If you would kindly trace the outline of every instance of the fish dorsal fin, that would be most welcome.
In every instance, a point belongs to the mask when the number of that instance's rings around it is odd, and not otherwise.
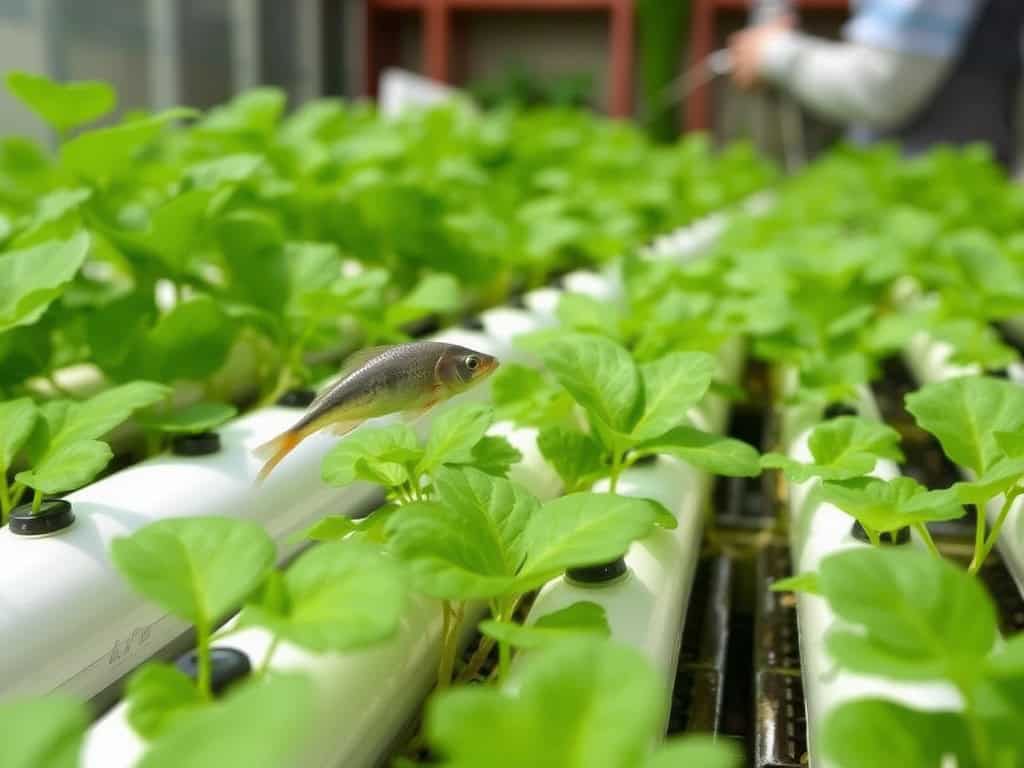
[[[317,396],[309,406],[310,410],[321,403],[328,393],[339,383],[370,360],[396,345],[378,345],[357,350],[344,359],[339,372],[331,381]]]

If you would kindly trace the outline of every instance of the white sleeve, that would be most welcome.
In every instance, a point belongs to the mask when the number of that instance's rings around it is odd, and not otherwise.
[[[952,64],[950,60],[909,54],[847,42],[832,42],[788,31],[770,39],[765,46],[761,61],[761,74],[764,79],[781,87],[809,110],[836,122],[864,124],[879,129],[894,127],[911,117],[936,89]]]

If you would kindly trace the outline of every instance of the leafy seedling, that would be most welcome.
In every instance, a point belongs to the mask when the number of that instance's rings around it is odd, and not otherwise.
[[[79,756],[89,722],[89,714],[84,703],[63,695],[53,695],[43,698],[13,699],[0,704],[0,737],[4,745],[4,768],[76,768],[80,765]]]
[[[849,480],[823,482],[818,491],[819,497],[838,508],[860,522],[873,545],[880,546],[882,533],[892,533],[912,525],[935,556],[939,555],[925,523],[956,519],[964,515],[964,509],[954,489],[929,491],[911,478],[899,477],[888,480],[873,478],[857,478]]]
[[[779,453],[766,453],[760,459],[763,468],[781,469],[791,482],[802,483],[816,477],[825,480],[839,481],[859,478],[872,472],[878,459],[887,459],[898,462],[904,459],[899,446],[900,436],[896,431],[881,423],[854,416],[841,416],[818,424],[808,436],[808,446],[813,462],[801,462]]]
[[[166,438],[175,435],[194,435],[214,430],[236,416],[239,411],[234,405],[214,402],[197,402],[180,409],[152,411],[140,415],[137,420],[140,425],[149,435],[149,453],[153,454],[158,452]]]
[[[568,487],[577,487],[595,474],[593,446],[597,445],[614,493],[622,471],[644,456],[662,454],[674,455],[702,469],[724,475],[754,476],[760,472],[756,450],[744,442],[700,430],[688,424],[687,411],[698,403],[707,392],[717,366],[713,356],[700,352],[674,352],[648,363],[637,364],[626,349],[610,339],[592,335],[573,333],[559,336],[534,349],[555,378],[585,412],[591,430],[582,437],[569,437],[564,427],[549,427],[537,441]]]
[[[903,681],[944,681],[956,688],[965,705],[961,711],[920,712],[897,704],[861,699],[848,702],[830,713],[823,726],[824,751],[840,765],[855,768],[874,764],[868,758],[882,754],[913,758],[936,754],[955,755],[961,765],[1014,765],[1021,759],[1019,724],[1024,708],[1024,635],[1000,644],[995,608],[986,590],[976,578],[940,558],[917,550],[860,548],[837,553],[822,560],[814,583],[815,593],[824,598],[840,621],[829,629],[824,640],[829,654],[842,669],[865,675]],[[862,737],[856,749],[852,749],[854,730]]]
[[[44,76],[21,71],[12,71],[7,74],[6,82],[8,89],[17,99],[34,112],[62,137],[72,129],[93,121],[112,111],[116,105],[116,92],[108,83],[97,81],[81,81],[65,83],[57,83]]]
[[[4,287],[0,300],[0,334],[16,327],[36,323],[52,303],[64,293],[83,265],[89,252],[91,240],[88,234],[81,232],[66,241],[52,240],[21,249],[0,253],[0,282]]]
[[[129,536],[115,539],[111,546],[111,559],[122,577],[138,592],[175,616],[195,625],[198,660],[197,689],[205,701],[211,698],[211,669],[210,650],[211,634],[216,622],[238,607],[265,579],[273,564],[275,556],[274,544],[262,527],[249,521],[212,517],[187,517],[157,521],[145,526]]]
[[[421,446],[412,427],[401,422],[380,428],[362,429],[346,437],[325,456],[322,466],[322,478],[328,484],[342,487],[360,480],[384,486],[392,497],[403,503],[425,499],[430,491],[429,481],[439,469],[446,465],[473,466],[495,475],[505,475],[512,464],[521,460],[522,456],[504,437],[485,435],[494,420],[494,410],[482,404],[469,403],[445,410],[433,420],[427,441]]]
[[[111,388],[85,401],[53,400],[40,406],[29,438],[17,440],[20,429],[10,445],[20,444],[31,468],[17,474],[10,490],[10,502],[16,506],[26,488],[34,489],[33,511],[39,510],[44,494],[54,494],[72,490],[88,483],[107,465],[113,455],[109,445],[100,439],[139,410],[161,401],[169,394],[169,388],[150,382],[138,381]],[[13,413],[18,426],[24,427],[28,412],[22,400]]]
[[[906,397],[906,406],[919,426],[936,437],[947,457],[971,473],[970,481],[957,483],[954,487],[962,503],[975,505],[977,519],[974,554],[968,569],[974,574],[981,567],[998,538],[1006,518],[1015,500],[1024,490],[1019,483],[1024,477],[1024,456],[1018,450],[1021,446],[1019,435],[1024,433],[1024,389],[1010,381],[983,377],[962,377],[928,385]],[[986,508],[1000,494],[1004,499],[996,520],[986,537]]]
[[[388,522],[389,550],[407,564],[414,588],[426,594],[457,604],[476,599],[489,600],[493,617],[499,622],[509,623],[520,597],[570,568],[604,562],[624,554],[632,541],[648,535],[663,512],[654,502],[608,494],[576,493],[541,504],[528,491],[508,480],[468,468],[442,468],[436,475],[437,501],[412,502],[396,510]],[[499,641],[500,675],[507,674],[509,655],[507,644]],[[444,650],[449,660],[454,652],[454,629]],[[445,680],[452,667],[443,665],[441,679]]]
[[[482,765],[504,768],[529,765],[538,768],[665,768],[672,765],[691,765],[706,768],[734,768],[740,764],[740,753],[733,745],[703,737],[685,737],[671,741],[651,752],[653,744],[659,740],[664,717],[662,683],[652,666],[638,651],[594,638],[577,638],[561,642],[530,657],[517,676],[502,688],[467,687],[443,692],[428,702],[425,731],[429,743],[441,757],[440,765],[465,768]]]
[[[604,608],[598,604],[588,601],[581,601],[539,618],[536,622],[526,625],[513,622],[490,619],[481,622],[479,628],[484,635],[517,648],[532,649],[547,647],[555,643],[576,638],[582,635],[592,635],[600,637],[609,637],[611,633]]]

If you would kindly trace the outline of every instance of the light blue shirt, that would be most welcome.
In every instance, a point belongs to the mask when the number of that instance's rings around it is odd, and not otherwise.
[[[853,14],[843,31],[844,38],[852,42],[878,48],[943,59],[948,59],[956,56],[968,35],[970,26],[981,7],[983,0],[853,0]]]

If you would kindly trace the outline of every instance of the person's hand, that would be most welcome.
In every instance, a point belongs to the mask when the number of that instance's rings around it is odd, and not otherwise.
[[[794,23],[792,17],[785,16],[767,23],[747,28],[730,36],[729,47],[732,63],[732,79],[737,86],[744,90],[752,88],[759,84],[762,57],[765,47],[771,39],[791,29]]]

